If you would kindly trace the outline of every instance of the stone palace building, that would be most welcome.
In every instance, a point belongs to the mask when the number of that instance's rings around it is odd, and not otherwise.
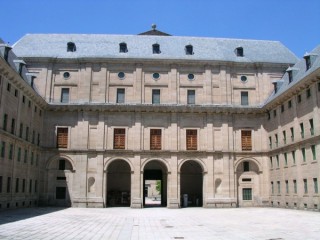
[[[0,42],[0,209],[34,206],[106,207],[121,206],[140,208],[147,206],[145,199],[146,181],[161,180],[161,205],[170,208],[200,206],[208,208],[258,206],[270,206],[320,210],[319,182],[320,176],[319,160],[320,118],[320,46],[299,59],[280,42],[272,41],[171,36],[154,28],[152,30],[136,35],[60,34],[27,34],[12,46]]]

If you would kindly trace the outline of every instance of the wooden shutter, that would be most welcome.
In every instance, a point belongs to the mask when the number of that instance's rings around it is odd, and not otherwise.
[[[60,148],[67,148],[68,144],[68,128],[58,128],[57,131],[57,147]]]
[[[252,149],[252,143],[251,130],[242,130],[241,132],[241,136],[242,150],[249,151],[253,150]]]
[[[150,132],[150,149],[153,150],[161,150],[161,129],[151,129]]]
[[[186,133],[187,137],[186,141],[187,145],[187,150],[197,150],[197,130],[187,130]]]
[[[114,129],[114,149],[125,149],[125,129]]]

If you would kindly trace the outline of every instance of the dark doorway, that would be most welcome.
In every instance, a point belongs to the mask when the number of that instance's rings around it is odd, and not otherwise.
[[[150,162],[146,165],[144,169],[143,182],[144,195],[143,196],[143,203],[144,207],[155,207],[166,206],[167,204],[167,171],[165,165],[160,162],[155,160]]]
[[[108,166],[107,173],[107,206],[111,207],[122,206],[130,206],[131,186],[131,170],[130,166],[126,161],[122,160],[115,160]]]
[[[183,163],[183,164],[180,171],[180,192],[181,206],[184,207],[200,207],[202,206],[203,198],[203,171],[201,165],[195,161],[190,160]]]

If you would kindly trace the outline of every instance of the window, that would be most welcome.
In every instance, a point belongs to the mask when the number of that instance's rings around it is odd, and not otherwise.
[[[246,172],[250,171],[250,166],[249,162],[245,161],[244,163],[243,161],[243,171]]]
[[[24,104],[25,102],[25,96],[23,94],[22,101]]]
[[[11,177],[8,177],[7,180],[7,193],[10,193],[11,187]]]
[[[24,154],[24,163],[27,163],[28,152],[27,149],[25,149]]]
[[[292,157],[293,163],[295,166],[296,162],[295,151],[292,151]]]
[[[56,199],[66,199],[66,187],[56,187]]]
[[[116,102],[119,103],[124,103],[125,101],[125,89],[117,89],[117,97]]]
[[[286,194],[289,194],[289,185],[288,180],[285,180],[286,188]]]
[[[66,160],[62,159],[59,160],[59,165],[58,169],[61,170],[65,170],[66,169],[65,165],[66,167]]]
[[[197,150],[197,130],[186,130],[186,144],[187,150]]]
[[[160,104],[160,89],[153,89],[152,92],[152,104]]]
[[[268,121],[269,120],[271,119],[271,115],[269,111],[267,114]]]
[[[9,147],[9,160],[12,160],[13,158],[13,144],[10,144]]]
[[[273,160],[271,156],[270,158],[270,167],[272,170],[273,166]]]
[[[292,101],[290,99],[288,102],[288,108],[291,108],[292,106]]]
[[[272,138],[273,137],[269,136],[269,144],[271,150],[272,148]]]
[[[33,129],[32,134],[32,144],[36,143],[35,142],[35,131]]]
[[[18,148],[17,161],[20,162],[21,160],[21,147]]]
[[[1,157],[4,158],[5,158],[6,143],[7,142],[2,141],[1,146]]]
[[[118,129],[114,129],[114,149],[125,149],[125,129],[121,128],[122,129],[116,128]]]
[[[195,90],[187,90],[187,104],[195,104]]]
[[[307,194],[308,192],[308,186],[307,179],[303,179],[304,187],[304,194]]]
[[[251,151],[252,149],[252,135],[251,130],[242,130],[241,133],[241,138],[242,150],[245,151]]]
[[[62,88],[61,91],[61,97],[60,102],[63,103],[68,103],[69,101],[69,88]]]
[[[37,154],[36,157],[36,166],[38,166],[39,160],[39,154]]]
[[[318,182],[317,178],[313,178],[314,189],[314,193],[317,194],[318,192]]]
[[[38,132],[37,137],[37,146],[40,146],[40,134]]]
[[[278,194],[282,193],[281,192],[281,188],[280,181],[277,181]]]
[[[0,193],[2,193],[3,179],[2,175],[1,177],[0,175]]]
[[[279,155],[276,155],[276,163],[278,169],[280,165],[279,162]]]
[[[4,114],[3,123],[3,130],[6,131],[7,130],[7,126],[8,116],[7,114]]]
[[[285,166],[289,165],[288,164],[287,155],[287,153],[284,153]]]
[[[274,184],[272,180],[271,185],[271,193],[274,194]]]
[[[314,134],[314,128],[313,119],[309,119],[310,131],[311,136],[315,135]]]
[[[161,129],[150,129],[150,149],[153,150],[161,150]]]
[[[305,148],[302,148],[301,150],[302,154],[303,162],[306,162],[306,155]]]
[[[311,65],[311,60],[310,55],[305,55],[307,56],[304,56],[306,64],[306,70],[310,69],[312,64]]]
[[[309,98],[311,97],[311,89],[309,87],[306,91],[306,95],[308,99]]]
[[[33,165],[34,159],[34,152],[32,150],[31,154],[31,158],[30,161],[31,165]]]
[[[194,54],[193,50],[193,46],[191,45],[187,45],[185,48],[186,55],[193,55]]]
[[[21,139],[23,135],[23,123],[20,123],[19,136]]]
[[[29,99],[28,103],[28,107],[31,108],[31,101]]]
[[[22,193],[26,192],[25,191],[26,181],[27,180],[23,179],[22,186]]]
[[[313,160],[316,160],[316,146],[315,145],[311,145],[311,148]]]
[[[15,191],[17,194],[19,191],[19,178],[16,178],[16,182]]]
[[[32,191],[32,179],[30,179],[29,182],[29,193],[33,192]]]
[[[158,44],[153,44],[152,46],[153,54],[160,54],[161,53],[160,49],[160,45]]]
[[[14,94],[15,97],[18,97],[18,91],[19,90],[15,89]]]
[[[284,112],[285,108],[284,109],[284,104],[282,104],[281,107],[281,112]]]
[[[245,91],[244,93],[242,90],[241,95],[241,105],[248,105],[249,104],[248,99],[248,92]]]
[[[9,82],[7,85],[7,91],[9,91],[10,93],[11,89],[11,84]]]
[[[128,52],[127,45],[126,43],[120,43],[119,46],[119,51],[120,53],[124,53]]]
[[[75,52],[76,51],[76,47],[75,43],[71,42],[68,42],[67,45],[67,52]]]
[[[320,83],[319,81],[317,85],[318,87],[318,91],[320,91]]]
[[[39,181],[35,180],[34,191],[36,194],[38,190],[37,191],[38,187],[38,182]]]
[[[235,52],[236,56],[241,57],[245,56],[244,55],[244,51],[242,47],[239,47],[235,49]]]
[[[286,131],[285,130],[281,133],[283,133],[283,141],[285,145],[286,143]]]
[[[299,104],[302,100],[300,93],[297,97],[297,100]]]
[[[277,115],[277,110],[275,108],[273,111],[273,116],[276,117]]]
[[[293,80],[293,71],[291,70],[286,72],[288,72],[289,83],[291,83]]]
[[[242,189],[243,191],[242,190],[243,195],[243,200],[252,200],[252,188],[244,188]]]
[[[67,148],[68,146],[68,128],[57,128],[57,148]]]
[[[275,134],[275,144],[277,148],[278,146],[278,134]]]
[[[294,189],[294,193],[297,194],[297,184],[296,180],[293,180]]]
[[[291,137],[292,143],[294,140],[294,131],[293,127],[290,128]]]
[[[25,138],[27,142],[29,139],[29,127],[26,127],[26,133]]]

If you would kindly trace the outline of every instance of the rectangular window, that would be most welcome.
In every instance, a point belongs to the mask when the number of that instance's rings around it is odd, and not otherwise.
[[[269,136],[269,144],[271,150],[272,148],[272,138],[273,137]]]
[[[277,109],[273,110],[273,116],[276,117],[277,115],[277,110],[275,110]]]
[[[294,193],[297,194],[297,184],[296,180],[293,180],[294,189]]]
[[[308,192],[308,186],[307,179],[303,179],[304,187],[304,194],[307,194]]]
[[[272,180],[271,185],[271,193],[274,194],[274,184]]]
[[[302,148],[301,150],[302,154],[303,162],[306,162],[306,155],[305,148]]]
[[[318,182],[317,178],[313,178],[314,189],[314,193],[317,194],[318,194]]]
[[[289,192],[289,187],[288,180],[285,180],[286,188],[286,194],[290,193]]]
[[[21,160],[21,147],[18,148],[17,161],[20,162]]]
[[[66,166],[66,161],[64,159],[60,159],[62,160],[59,160],[59,168],[57,169],[61,170],[65,170],[66,169],[65,164]]]
[[[9,91],[10,93],[11,89],[11,84],[9,82],[7,85],[7,91]]]
[[[242,130],[241,133],[241,138],[242,150],[245,151],[251,151],[252,149],[252,131],[250,130]]]
[[[297,100],[299,104],[302,100],[300,93],[297,97]]]
[[[278,194],[282,193],[281,192],[281,190],[280,181],[277,181]]]
[[[243,92],[242,90],[241,95],[241,105],[249,105],[248,92],[247,91]]]
[[[4,158],[5,158],[6,143],[7,142],[2,141],[1,144],[1,157]]]
[[[316,160],[316,146],[315,145],[311,145],[311,148],[313,160]]]
[[[161,150],[161,129],[150,129],[150,149],[153,150]]]
[[[197,130],[186,130],[186,144],[187,150],[197,150]]]
[[[66,187],[56,187],[56,199],[66,199]]]
[[[37,146],[41,145],[40,144],[40,134],[38,132],[37,137]]]
[[[286,131],[283,131],[283,141],[285,145],[286,143]]]
[[[27,163],[28,152],[27,149],[25,149],[24,154],[24,163]]]
[[[273,166],[273,160],[271,156],[270,158],[270,167],[272,170]]]
[[[61,91],[61,95],[60,102],[63,103],[68,103],[69,101],[69,88],[62,88]]]
[[[36,166],[38,166],[39,162],[39,154],[37,154],[36,157]]]
[[[243,200],[252,200],[252,188],[244,188],[242,189],[243,191],[242,190],[243,195]]]
[[[12,118],[11,125],[11,134],[15,134],[15,120],[16,119]]]
[[[278,147],[278,134],[275,134],[275,146]]]
[[[293,163],[295,166],[296,162],[295,151],[292,151],[292,157]]]
[[[26,192],[25,191],[26,181],[27,180],[23,179],[22,186],[22,193]]]
[[[300,123],[301,137],[302,138],[304,138],[304,127],[303,123]]]
[[[116,103],[124,103],[125,101],[125,89],[124,89],[120,88],[122,89],[117,89],[117,96]]]
[[[287,155],[287,153],[284,153],[285,166],[289,165],[288,164]]]
[[[32,165],[33,165],[34,159],[34,152],[32,150],[31,155],[31,162],[30,160],[31,164]]]
[[[187,104],[195,104],[195,90],[188,90],[187,93]]]
[[[9,147],[9,159],[12,160],[13,158],[13,144],[10,144]]]
[[[35,131],[33,129],[32,134],[32,144],[36,143],[35,142]]]
[[[160,89],[153,89],[152,92],[152,104],[160,104]]]
[[[315,135],[314,134],[314,128],[313,119],[309,119],[310,131],[311,136]]]
[[[249,172],[250,170],[250,166],[249,162],[245,161],[244,163],[243,161],[243,171],[245,172]]]
[[[1,177],[0,175],[0,193],[2,193],[3,179],[2,175]]]
[[[23,136],[23,123],[20,123],[19,136],[21,139]]]
[[[29,127],[26,127],[26,131],[25,138],[27,142],[29,139]]]
[[[292,143],[294,140],[294,131],[293,127],[290,128],[291,137]]]
[[[306,95],[308,99],[309,98],[311,97],[311,89],[309,87],[306,91]]]
[[[7,180],[7,193],[10,193],[11,189],[11,177],[8,177]]]
[[[285,109],[283,103],[281,106],[281,112],[284,112]]]
[[[30,179],[29,182],[29,193],[33,192],[32,191],[32,179]]]
[[[126,136],[125,133],[125,129],[121,129],[123,128],[119,129],[114,129],[114,149],[125,149],[125,140]]]
[[[279,157],[280,156],[276,155],[276,160],[277,168],[279,168]]]
[[[16,178],[16,182],[15,191],[17,194],[19,191],[19,178]]]
[[[22,101],[24,104],[25,102],[25,96],[23,94]]]
[[[291,108],[292,106],[292,101],[290,99],[288,102],[288,108]]]
[[[61,127],[57,128],[57,148],[67,148],[68,146],[68,128],[59,128]]]
[[[7,130],[7,126],[8,116],[7,114],[4,114],[3,121],[3,130],[6,131]]]
[[[36,194],[38,190],[38,184],[37,180],[35,180],[34,191]]]

